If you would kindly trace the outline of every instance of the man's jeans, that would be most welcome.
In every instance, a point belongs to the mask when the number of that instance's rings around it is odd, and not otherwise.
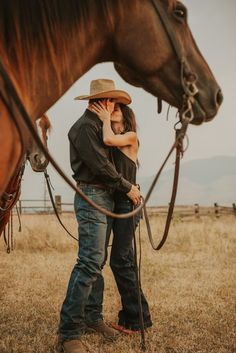
[[[75,339],[80,337],[84,332],[86,326],[85,323],[90,322],[96,323],[102,320],[102,309],[104,282],[101,272],[102,266],[104,262],[105,252],[105,248],[107,233],[107,217],[92,207],[76,193],[74,201],[75,212],[79,226],[79,246],[78,259],[72,271],[68,286],[66,297],[62,306],[60,316],[59,333],[61,340]],[[113,198],[109,191],[95,187],[89,186],[82,186],[81,188],[84,193],[96,203],[109,210],[113,209]]]
[[[137,281],[135,271],[134,255],[132,243],[134,231],[134,229],[138,224],[140,216],[136,216],[135,219],[131,218],[123,219],[113,219],[113,223],[112,227],[113,231],[113,240],[110,260],[110,264],[121,297],[122,309],[119,313],[119,320],[118,324],[133,330],[139,330],[140,328],[138,296]],[[128,213],[133,209],[133,205],[131,201],[123,197],[124,198],[115,199],[115,213]],[[144,326],[146,328],[152,326],[148,303],[144,295],[141,290],[141,298]]]

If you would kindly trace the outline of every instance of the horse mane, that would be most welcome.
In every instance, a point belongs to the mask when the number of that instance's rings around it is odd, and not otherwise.
[[[47,115],[45,113],[39,120],[39,125],[43,132],[46,134],[47,131],[49,131],[49,134],[52,128],[51,122],[50,121]]]
[[[88,32],[93,25],[92,16],[97,13],[99,21],[103,21],[102,25],[112,26],[112,20],[114,16],[114,6],[119,7],[118,2],[109,0],[97,0],[93,1],[87,0],[36,0],[32,1],[24,0],[1,0],[0,7],[0,53],[7,67],[16,69],[23,78],[25,73],[24,67],[30,66],[32,70],[30,80],[34,82],[34,72],[36,63],[41,62],[42,74],[46,78],[49,70],[54,70],[57,74],[59,71],[59,65],[62,72],[66,72],[68,70],[68,44],[76,46],[78,42],[83,43],[84,39],[84,31]]]

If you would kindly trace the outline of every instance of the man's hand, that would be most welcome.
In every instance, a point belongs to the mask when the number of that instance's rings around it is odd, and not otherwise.
[[[127,196],[131,199],[135,206],[139,205],[141,201],[141,197],[139,188],[137,186],[133,185],[132,185],[131,189],[127,194]]]

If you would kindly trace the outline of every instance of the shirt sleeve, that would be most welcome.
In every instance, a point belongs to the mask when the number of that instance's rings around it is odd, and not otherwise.
[[[79,151],[80,158],[84,162],[94,175],[98,177],[101,181],[110,187],[126,193],[130,191],[132,184],[125,179],[121,174],[117,172],[113,164],[109,160],[106,154],[104,146],[102,144],[101,139],[99,135],[99,131],[93,126],[89,124],[85,124],[80,130],[75,141],[77,151]]]

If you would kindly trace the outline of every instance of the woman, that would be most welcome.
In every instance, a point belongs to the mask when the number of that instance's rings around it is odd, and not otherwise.
[[[136,281],[134,257],[133,247],[132,243],[134,231],[134,220],[132,217],[127,219],[112,219],[113,240],[110,260],[110,264],[119,292],[121,296],[122,308],[119,313],[119,318],[118,325],[111,325],[115,328],[128,333],[135,331],[140,330],[137,283]],[[135,116],[131,108],[126,105],[120,104],[115,104],[114,110],[111,102],[108,99],[105,105],[98,102],[92,103],[91,110],[96,113],[103,122],[103,140],[105,144],[112,147],[112,155],[116,169],[120,173],[133,184],[136,184],[137,158],[139,143],[136,131],[136,123]],[[116,213],[126,213],[131,211],[134,207],[131,200],[123,193],[116,191],[114,195]],[[146,328],[152,326],[148,304],[141,290],[141,297],[144,326]]]

